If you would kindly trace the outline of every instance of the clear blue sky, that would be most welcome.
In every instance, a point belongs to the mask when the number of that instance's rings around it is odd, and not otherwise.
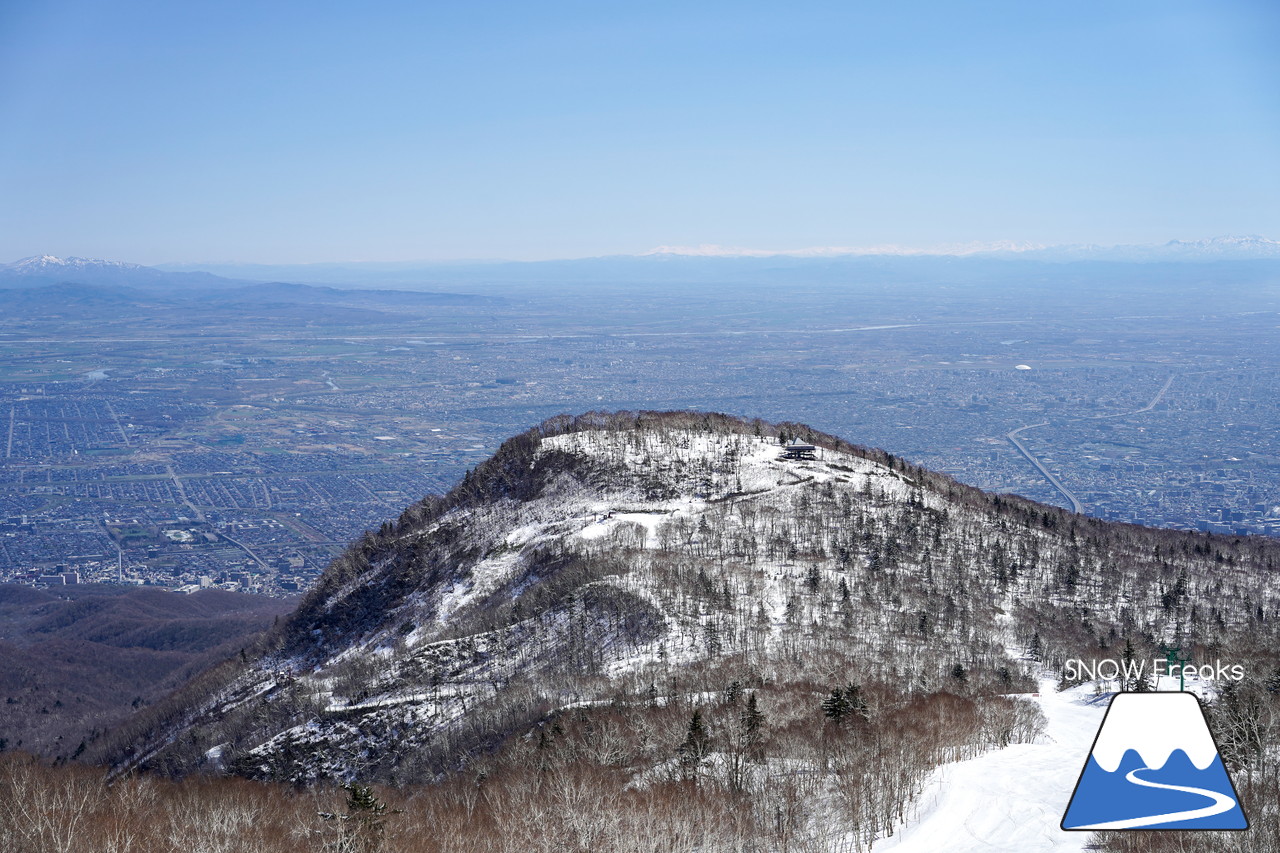
[[[288,2],[284,0],[3,0],[0,4],[0,261],[43,251],[137,261],[300,261],[576,257],[702,243],[764,248],[989,241],[1128,243],[1254,233],[1280,239],[1280,4],[1272,0],[1074,0],[727,3]]]

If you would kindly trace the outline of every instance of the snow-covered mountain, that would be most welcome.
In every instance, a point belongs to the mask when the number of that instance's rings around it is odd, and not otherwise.
[[[1046,249],[1045,245],[1015,241],[994,241],[945,244],[927,247],[912,247],[893,244],[858,247],[842,246],[819,246],[796,249],[761,249],[723,246],[714,244],[702,244],[694,246],[664,245],[639,253],[639,257],[762,258],[788,257],[795,258],[824,258],[869,256],[876,257],[963,256],[1032,252]]]
[[[1187,256],[1210,257],[1244,257],[1273,258],[1280,257],[1280,241],[1272,240],[1256,235],[1247,236],[1221,236],[1206,240],[1187,241],[1173,240],[1162,247],[1171,254],[1181,254]]]
[[[113,270],[131,270],[144,269],[141,265],[97,259],[88,259],[76,257],[61,258],[48,254],[24,258],[2,266],[5,270],[22,275],[31,275],[64,274],[75,271],[108,269]]]
[[[1255,235],[1248,235],[1185,241],[1176,239],[1157,244],[1060,244],[1050,245],[1020,241],[971,242],[921,247],[895,245],[849,246],[822,246],[782,250],[731,247],[709,244],[693,246],[662,246],[640,253],[637,257],[672,258],[715,258],[730,259],[763,258],[827,259],[834,258],[924,258],[928,257],[983,258],[1018,258],[1026,260],[1063,261],[1195,261],[1273,259],[1280,258],[1280,242]]]
[[[199,264],[165,265],[173,271],[202,270],[227,277],[408,290],[535,289],[539,294],[565,286],[598,288],[603,284],[675,286],[683,292],[690,286],[730,286],[736,291],[744,285],[787,286],[818,284],[850,287],[891,282],[915,287],[964,282],[1002,284],[1036,282],[1047,289],[1077,288],[1081,277],[1093,282],[1105,279],[1108,291],[1127,289],[1146,273],[1145,263],[1178,264],[1185,268],[1177,274],[1202,282],[1218,279],[1231,283],[1245,273],[1268,283],[1271,269],[1253,269],[1260,263],[1280,261],[1278,242],[1264,238],[1223,237],[1201,241],[1177,241],[1148,245],[1045,245],[1008,241],[922,246],[883,245],[821,246],[802,248],[664,245],[639,253],[544,261],[368,262],[279,265],[245,264]],[[1197,264],[1232,262],[1230,270],[1196,270]],[[1086,262],[1094,268],[1079,269]]]
[[[1103,262],[1121,265],[1165,262],[1280,261],[1280,241],[1258,236],[1223,236],[1207,239],[1144,245],[1039,244],[1022,241],[969,242],[920,247],[896,245],[827,246],[787,249],[724,246],[708,244],[692,246],[665,245],[635,254],[528,262],[486,261],[303,264],[299,265],[229,264],[172,264],[154,267],[112,261],[39,255],[0,266],[0,288],[64,282],[141,287],[172,285],[220,287],[252,281],[282,281],[415,290],[453,290],[464,283],[537,282],[540,286],[578,282],[699,282],[856,281],[867,275],[943,279],[957,275],[997,278],[1011,275],[1010,262],[1053,265],[1080,262]]]
[[[1228,538],[1111,524],[1010,496],[992,495],[806,427],[686,412],[597,414],[553,419],[507,443],[444,498],[428,498],[365,537],[333,564],[295,613],[258,647],[206,674],[93,749],[125,768],[222,770],[301,783],[322,779],[406,781],[449,778],[460,772],[507,780],[492,798],[541,796],[518,781],[531,766],[599,776],[588,797],[688,783],[741,796],[754,832],[781,832],[789,838],[841,837],[856,851],[891,833],[916,809],[940,765],[1042,737],[1043,716],[1035,703],[1012,695],[1037,690],[1036,676],[1072,657],[1113,655],[1126,637],[1141,649],[1165,639],[1225,644],[1266,634],[1280,617],[1279,544],[1265,538]],[[794,796],[785,826],[769,821]]]
[[[1247,236],[1221,236],[1209,239],[1183,241],[1174,239],[1162,244],[1140,244],[1107,246],[1091,245],[1071,245],[1043,247],[1022,253],[1019,257],[1050,261],[1178,262],[1207,262],[1231,260],[1280,260],[1280,242],[1255,235]]]
[[[187,288],[206,288],[245,284],[230,281],[206,272],[172,272],[126,262],[75,257],[61,257],[45,254],[28,257],[6,264],[0,264],[0,288],[27,288],[53,284],[76,284],[113,287],[154,288],[178,287]]]

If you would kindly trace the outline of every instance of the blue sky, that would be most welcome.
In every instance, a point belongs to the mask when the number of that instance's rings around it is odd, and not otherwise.
[[[1048,2],[530,3],[5,0],[0,13],[0,261],[43,252],[140,261],[305,261],[576,257],[706,243],[755,248],[943,244],[984,241],[1130,243],[1254,233],[1280,239],[1280,5],[1271,0]]]

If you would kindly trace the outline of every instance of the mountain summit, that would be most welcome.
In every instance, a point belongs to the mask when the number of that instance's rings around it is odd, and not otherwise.
[[[902,805],[934,765],[1035,735],[1034,713],[1002,695],[1035,689],[1031,671],[1116,645],[1118,638],[1196,637],[1200,642],[1226,642],[1280,613],[1273,571],[1280,547],[1265,538],[1228,538],[1111,524],[1013,496],[993,495],[799,424],[771,424],[714,414],[625,412],[554,418],[507,442],[445,497],[429,497],[355,543],[265,643],[212,670],[96,748],[122,768],[143,766],[181,773],[203,768],[292,781],[379,779],[401,782],[436,778],[567,738],[639,786],[674,775],[708,773],[730,788],[779,761],[813,762],[820,745],[854,730],[867,774],[901,738],[914,782],[882,793]],[[746,741],[743,705],[748,690],[773,740]]]
[[[133,270],[146,269],[140,265],[116,261],[110,261],[75,257],[61,258],[46,254],[24,258],[2,266],[5,270],[19,274],[34,275],[44,275],[51,272],[64,273],[68,271],[76,271],[106,269],[115,270]]]
[[[32,288],[44,285],[69,283],[107,287],[169,288],[174,287],[184,288],[213,287],[245,283],[229,281],[205,272],[170,272],[151,267],[126,262],[76,257],[61,257],[45,254],[25,258],[6,264],[0,264],[0,288]]]

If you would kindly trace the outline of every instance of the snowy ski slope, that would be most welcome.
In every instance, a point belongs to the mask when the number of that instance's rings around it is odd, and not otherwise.
[[[938,768],[927,786],[913,819],[893,836],[877,841],[873,853],[993,853],[1034,853],[1085,850],[1092,833],[1062,831],[1059,825],[1110,699],[1110,693],[1095,698],[1091,683],[1057,694],[1053,680],[1044,679],[1036,700],[1047,718],[1046,734],[1035,744],[1018,744]]]

